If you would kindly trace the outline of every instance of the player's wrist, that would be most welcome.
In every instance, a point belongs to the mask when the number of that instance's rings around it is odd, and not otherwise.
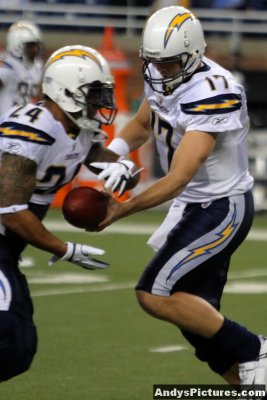
[[[123,157],[129,154],[130,151],[128,143],[122,138],[116,138],[111,141],[107,148],[117,154],[121,157]]]
[[[59,245],[57,249],[53,251],[53,254],[60,259],[65,259],[69,256],[68,255],[73,248],[69,246],[73,243],[66,242],[65,244],[63,241],[62,245]]]
[[[117,162],[125,166],[126,170],[130,172],[131,174],[135,166],[135,163],[133,161],[124,159],[121,156]]]
[[[121,216],[119,217],[125,217],[135,213],[137,210],[137,208],[135,204],[135,197],[130,197],[132,198],[128,199],[122,203],[121,202],[123,212]]]
[[[61,259],[64,260],[69,260],[73,257],[75,250],[75,244],[71,242],[67,242],[65,243],[66,247],[66,250],[64,254],[62,255]]]

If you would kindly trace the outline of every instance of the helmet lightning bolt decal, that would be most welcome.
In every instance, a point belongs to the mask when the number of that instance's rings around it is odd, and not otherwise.
[[[183,14],[179,14],[175,16],[169,24],[167,29],[165,33],[164,40],[164,48],[166,48],[168,42],[174,29],[177,28],[178,31],[183,24],[183,23],[189,19],[194,19],[194,17],[192,13],[185,13]]]
[[[189,254],[180,261],[171,271],[165,281],[169,280],[173,273],[190,261],[199,257],[207,254],[211,254],[212,250],[225,243],[227,239],[229,239],[239,224],[236,221],[237,213],[236,208],[236,204],[234,204],[234,211],[231,220],[225,228],[221,231],[215,234],[218,238],[204,245],[188,250]]]
[[[62,59],[65,57],[71,56],[83,58],[89,58],[95,62],[99,67],[102,71],[102,67],[97,58],[91,53],[82,49],[72,49],[64,51],[63,51],[57,54],[53,57],[47,61],[46,67],[53,63],[54,62]]]

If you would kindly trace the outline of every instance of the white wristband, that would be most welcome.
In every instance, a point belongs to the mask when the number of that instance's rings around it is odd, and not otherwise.
[[[65,242],[65,243],[67,246],[67,250],[65,254],[61,257],[61,260],[70,260],[73,256],[75,252],[75,244],[70,242]]]
[[[19,205],[13,205],[6,207],[0,207],[0,214],[16,213],[17,212],[28,209],[28,205],[26,204],[23,204]]]
[[[111,142],[107,147],[107,148],[120,156],[124,156],[128,155],[130,151],[129,146],[125,140],[121,138],[116,138],[111,141]]]

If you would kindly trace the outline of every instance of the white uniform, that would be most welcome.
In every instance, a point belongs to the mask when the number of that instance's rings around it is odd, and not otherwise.
[[[53,116],[47,109],[37,105],[29,104],[24,107],[19,108],[15,108],[0,119],[0,153],[6,152],[11,154],[20,155],[35,161],[37,165],[37,175],[36,190],[29,201],[38,204],[50,204],[53,200],[54,195],[57,189],[71,180],[78,171],[91,148],[93,135],[88,132],[81,132],[76,139],[72,139],[66,132],[62,124],[53,117]]]
[[[152,120],[157,147],[162,167],[166,174],[173,154],[178,146],[185,132],[196,130],[200,131],[217,133],[218,135],[215,148],[198,173],[179,197],[179,199],[188,203],[202,202],[209,202],[219,198],[246,192],[253,186],[253,180],[248,171],[248,163],[246,155],[247,141],[247,136],[249,125],[244,88],[236,81],[230,73],[211,60],[204,58],[204,67],[195,73],[189,81],[176,89],[172,95],[164,96],[155,92],[146,84],[145,89],[146,97],[153,111]],[[240,151],[241,147],[245,149]]]
[[[249,120],[247,110],[245,92],[243,86],[235,80],[231,73],[212,61],[204,57],[203,62],[203,67],[195,73],[187,82],[176,89],[171,95],[165,96],[152,90],[149,85],[145,83],[145,94],[152,110],[151,120],[161,164],[163,171],[167,174],[174,151],[178,146],[185,132],[194,131],[212,132],[218,134],[215,149],[183,192],[176,199],[163,225],[151,238],[148,243],[155,249],[161,247],[169,230],[176,224],[181,215],[185,205],[189,203],[208,203],[220,198],[244,193],[253,187],[253,179],[248,170],[247,147],[247,137],[249,126]],[[160,77],[159,72],[150,64],[151,73],[153,77]],[[177,219],[172,215],[177,211]]]
[[[32,101],[33,98],[38,95],[43,73],[43,62],[38,58],[33,64],[25,66],[21,60],[6,52],[0,55],[0,79],[3,83],[3,86],[0,90],[0,115],[2,115],[8,110],[15,105],[24,105]]]

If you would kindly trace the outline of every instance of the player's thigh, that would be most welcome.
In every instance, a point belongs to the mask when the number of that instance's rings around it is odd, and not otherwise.
[[[208,204],[193,204],[186,206],[182,220],[170,231],[165,244],[155,255],[145,270],[136,287],[137,289],[146,291],[155,295],[168,296],[177,291],[185,291],[196,294],[202,297],[220,297],[225,282],[231,255],[244,239],[248,232],[253,218],[253,205],[251,193],[221,199]],[[212,293],[205,291],[214,286],[214,281],[216,285]]]

